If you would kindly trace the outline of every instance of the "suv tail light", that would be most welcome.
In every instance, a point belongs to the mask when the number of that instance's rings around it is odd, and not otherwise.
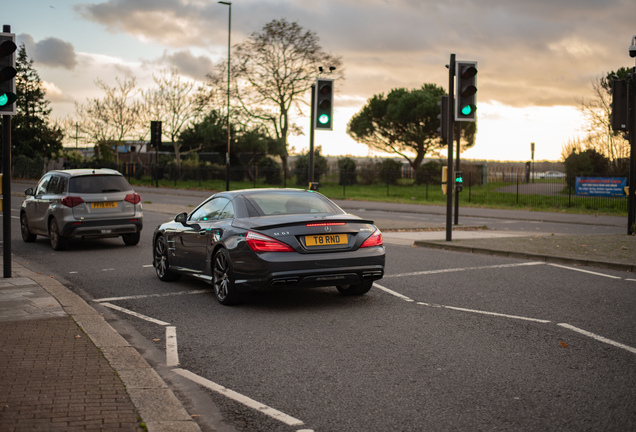
[[[141,198],[139,194],[137,193],[132,193],[134,194],[130,194],[126,195],[125,200],[125,201],[129,202],[133,204],[137,204],[140,202]]]
[[[383,244],[383,240],[381,232],[378,228],[370,237],[366,239],[360,247],[361,248],[377,246],[382,246]]]
[[[61,199],[61,204],[68,207],[72,208],[80,204],[84,203],[84,201],[81,197],[75,196],[68,196]]]
[[[294,252],[293,248],[288,245],[284,243],[264,235],[253,232],[249,230],[246,236],[246,240],[251,249],[256,252]]]

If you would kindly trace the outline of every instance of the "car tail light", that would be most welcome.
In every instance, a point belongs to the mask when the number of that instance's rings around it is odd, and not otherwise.
[[[248,244],[253,251],[260,252],[294,252],[293,248],[288,245],[284,243],[264,235],[249,231],[246,236],[246,240]]]
[[[345,225],[345,222],[326,222],[324,223],[310,223],[306,224],[307,227],[311,227],[328,226],[338,226]]]
[[[377,246],[382,246],[383,244],[383,240],[381,232],[378,228],[370,237],[366,239],[360,247],[361,248]]]
[[[61,204],[68,207],[72,208],[80,204],[84,203],[84,201],[81,197],[73,196],[68,196],[61,199]]]
[[[137,204],[140,202],[141,198],[139,194],[137,193],[132,193],[134,194],[130,194],[126,195],[125,200],[125,201],[129,202],[133,204]]]

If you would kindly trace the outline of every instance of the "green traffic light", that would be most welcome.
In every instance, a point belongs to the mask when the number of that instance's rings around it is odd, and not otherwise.
[[[456,180],[457,183],[463,183],[463,177],[457,177]]]
[[[461,112],[462,114],[467,116],[471,114],[472,113],[472,109],[471,105],[465,105],[461,110]]]
[[[323,114],[318,117],[318,119],[319,123],[325,125],[323,124],[327,124],[329,121],[329,117],[327,114]]]
[[[3,107],[7,105],[11,104],[16,101],[17,97],[14,93],[7,92],[5,93],[0,94],[0,107]]]

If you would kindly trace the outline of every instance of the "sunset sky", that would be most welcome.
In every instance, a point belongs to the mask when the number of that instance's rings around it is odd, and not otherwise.
[[[346,154],[364,156],[370,154],[366,146],[356,143],[345,134],[347,121],[374,95],[399,87],[416,88],[427,82],[448,88],[448,72],[445,66],[454,52],[459,60],[478,61],[478,133],[475,147],[462,154],[463,158],[529,161],[531,141],[536,143],[535,160],[559,160],[563,143],[584,133],[578,100],[591,97],[591,83],[613,69],[635,66],[627,51],[636,32],[636,2],[632,0],[449,0],[444,2],[428,0],[238,0],[232,4],[232,44],[238,43],[273,19],[287,19],[316,32],[325,51],[343,58],[345,80],[338,84],[333,132],[316,132],[316,145],[323,145],[323,154],[335,155]],[[68,0],[22,1],[3,6],[3,24],[10,24],[19,44],[24,43],[46,87],[54,117],[63,117],[74,112],[74,103],[102,95],[93,82],[98,78],[113,86],[116,77],[136,77],[140,88],[152,85],[152,73],[166,67],[177,67],[181,75],[201,81],[227,53],[228,7],[211,0],[109,0],[90,3]],[[290,145],[301,151],[308,146],[308,136],[290,137]],[[297,124],[309,126],[308,118],[296,119]]]

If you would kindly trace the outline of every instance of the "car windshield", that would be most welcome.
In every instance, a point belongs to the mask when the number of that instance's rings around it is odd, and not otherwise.
[[[319,195],[308,193],[294,193],[290,194],[272,193],[257,193],[259,194],[247,195],[246,197],[256,208],[261,215],[267,216],[274,215],[297,214],[320,213],[327,213],[334,214],[338,213],[337,208],[333,206],[327,201]]]
[[[85,194],[131,191],[131,187],[123,176],[115,175],[91,175],[87,176],[71,177],[69,185],[69,192],[74,193],[87,193]]]

